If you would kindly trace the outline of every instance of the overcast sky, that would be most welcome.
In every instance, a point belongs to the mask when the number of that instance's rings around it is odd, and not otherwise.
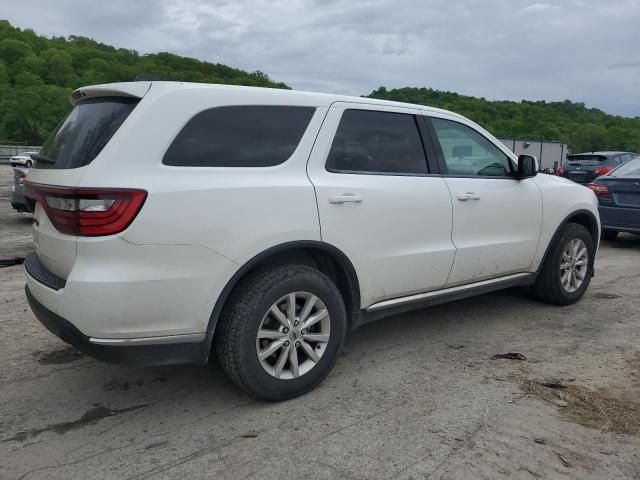
[[[80,35],[143,53],[166,51],[249,70],[260,70],[296,89],[362,95],[380,87],[424,86],[493,99],[519,99],[573,100],[617,114],[640,117],[640,0],[582,0],[546,1],[518,0],[113,0],[0,0],[0,16],[17,26],[48,35]]]

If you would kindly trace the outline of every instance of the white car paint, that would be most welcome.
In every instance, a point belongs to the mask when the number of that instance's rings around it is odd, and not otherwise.
[[[76,237],[57,232],[41,208],[37,210],[34,235],[41,262],[49,271],[68,281],[63,289],[54,291],[27,274],[28,288],[42,305],[71,322],[86,335],[106,339],[149,337],[204,333],[218,297],[236,272],[257,255],[277,245],[304,240],[323,241],[341,250],[353,264],[360,284],[361,309],[381,301],[514,273],[536,271],[559,224],[574,210],[585,209],[598,218],[596,198],[589,189],[544,175],[522,181],[507,179],[453,179],[435,175],[421,176],[351,175],[327,173],[324,164],[342,111],[347,107],[439,116],[465,123],[487,137],[515,162],[516,158],[500,142],[472,122],[456,114],[422,106],[362,98],[258,88],[164,82],[141,82],[85,87],[72,93],[72,102],[103,95],[137,96],[143,98],[98,156],[87,166],[70,170],[31,169],[29,181],[52,185],[86,187],[137,188],[148,191],[147,200],[132,224],[120,234],[103,237]],[[162,156],[183,125],[199,111],[223,105],[291,105],[316,107],[316,112],[292,157],[280,166],[260,168],[171,167],[162,164]],[[330,204],[332,195],[359,194],[362,203]],[[476,202],[457,202],[453,195],[471,190],[481,196]]]
[[[32,160],[30,155],[38,153],[35,151],[26,151],[10,157],[9,161],[11,166],[27,166],[31,164]]]
[[[455,249],[451,240],[452,218],[451,202],[445,182],[441,177],[372,175],[333,173],[326,170],[325,161],[342,114],[346,109],[353,108],[418,114],[418,110],[358,103],[335,102],[325,120],[308,165],[309,177],[315,187],[322,229],[322,239],[338,248],[348,256],[358,273],[363,306],[393,297],[442,288],[447,280],[455,253]],[[331,203],[332,196],[345,195],[357,195],[362,202],[338,204]]]

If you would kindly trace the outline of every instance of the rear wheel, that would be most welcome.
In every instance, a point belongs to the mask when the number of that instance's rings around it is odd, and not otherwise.
[[[559,305],[566,305],[574,303],[581,298],[588,287],[592,276],[595,251],[594,241],[586,228],[578,224],[569,223],[563,226],[556,239],[550,248],[539,275],[533,286],[533,292],[540,300]]]
[[[334,365],[345,338],[347,321],[345,307],[339,291],[330,279],[315,269],[300,265],[285,265],[262,269],[247,276],[234,291],[228,301],[215,334],[215,348],[217,357],[229,377],[252,396],[271,401],[285,400],[305,393],[317,386],[328,374]]]
[[[601,239],[608,241],[610,241],[615,240],[618,235],[619,232],[614,230],[602,230],[601,235]]]
[[[32,161],[31,160],[27,160],[26,162],[26,166],[27,168],[31,168],[32,164]]]

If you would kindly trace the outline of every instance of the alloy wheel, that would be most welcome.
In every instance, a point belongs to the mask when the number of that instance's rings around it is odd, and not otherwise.
[[[325,352],[330,338],[330,316],[324,303],[316,296],[308,292],[293,292],[282,297],[272,304],[263,318],[259,327],[256,340],[256,352],[261,365],[266,372],[273,377],[285,380],[300,377],[316,366]]]
[[[563,251],[560,264],[560,278],[561,284],[564,290],[570,293],[574,292],[580,288],[587,274],[589,261],[587,247],[585,243],[582,239],[577,238],[568,242]]]

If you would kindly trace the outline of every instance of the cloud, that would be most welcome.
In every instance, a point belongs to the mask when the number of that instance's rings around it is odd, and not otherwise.
[[[640,1],[601,2],[593,0],[540,1],[522,0],[403,0],[150,0],[124,1],[25,0],[5,4],[1,15],[16,25],[50,35],[83,35],[108,43],[145,52],[168,51],[250,70],[261,70],[295,88],[362,95],[382,85],[389,87],[424,86],[494,99],[536,99],[559,100],[568,98],[615,113],[640,115],[640,78],[634,66],[640,64]]]

